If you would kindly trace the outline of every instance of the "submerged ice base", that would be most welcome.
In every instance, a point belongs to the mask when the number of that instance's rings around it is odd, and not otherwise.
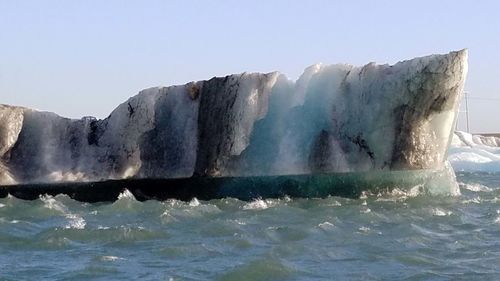
[[[20,199],[33,200],[43,195],[52,195],[65,194],[78,201],[91,202],[114,201],[120,198],[124,192],[133,195],[135,199],[141,201],[154,199],[158,200],[175,199],[189,201],[195,198],[202,200],[220,199],[229,197],[244,200],[250,200],[260,198],[304,197],[311,198],[324,198],[330,196],[339,196],[353,198],[358,198],[366,192],[371,193],[381,193],[398,191],[411,197],[423,194],[438,195],[459,195],[460,191],[453,170],[447,165],[444,170],[375,171],[367,172],[337,173],[305,175],[259,176],[237,177],[204,177],[157,179],[134,179],[112,180],[93,182],[84,182],[42,183],[4,186],[0,186],[0,197],[5,197],[10,194]]]
[[[52,113],[4,105],[0,105],[0,185],[16,184],[99,181],[123,179],[149,179],[247,177],[295,175],[316,175],[342,173],[362,173],[419,170],[444,171],[446,155],[467,70],[467,52],[464,50],[443,55],[433,55],[401,62],[394,65],[379,65],[371,63],[361,67],[341,64],[333,65],[313,65],[294,83],[278,72],[265,74],[249,73],[212,78],[206,81],[192,82],[185,85],[146,89],[119,106],[105,120],[88,117],[78,120],[64,118]]]

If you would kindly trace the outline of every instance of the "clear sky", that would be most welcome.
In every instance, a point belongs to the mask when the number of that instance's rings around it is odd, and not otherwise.
[[[103,119],[119,104],[142,89],[154,86],[177,84],[245,71],[267,72],[279,70],[295,80],[306,66],[317,62],[363,64],[372,61],[379,63],[393,63],[418,56],[469,48],[469,73],[466,88],[470,94],[469,106],[471,130],[475,132],[500,132],[500,1],[423,1],[214,1],[31,1],[0,0],[0,103],[19,105],[55,112],[64,116],[78,118],[89,114]],[[459,125],[462,129],[465,123],[461,118]]]

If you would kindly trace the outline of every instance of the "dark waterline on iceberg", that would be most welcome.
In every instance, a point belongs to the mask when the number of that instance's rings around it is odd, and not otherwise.
[[[139,202],[130,192],[123,192],[118,200],[112,203],[85,203],[74,200],[65,195],[43,196],[36,200],[26,201],[10,196],[0,199],[0,275],[3,280],[31,280],[35,279],[64,280],[260,280],[267,278],[275,280],[330,280],[334,279],[417,280],[495,280],[499,277],[500,245],[500,173],[457,173],[462,196],[434,196],[422,192],[417,188],[395,189],[390,192],[363,193],[359,199],[328,197],[321,199],[280,198],[245,201],[230,198],[205,201],[196,199],[186,202],[176,200]]]
[[[169,179],[136,179],[114,180],[95,182],[75,182],[28,184],[0,186],[0,197],[5,197],[9,194],[21,199],[34,200],[44,195],[55,196],[59,194],[64,194],[75,200],[92,203],[106,201],[115,201],[126,190],[132,194],[138,201],[176,199],[186,201],[196,198],[202,200],[220,199],[229,197],[244,200],[249,200],[261,198],[281,198],[286,196],[294,198],[324,198],[328,196],[339,196],[353,198],[358,198],[365,191],[375,192],[397,188],[405,188],[419,185],[423,189],[432,193],[447,194],[455,194],[456,184],[454,174],[448,168],[441,171],[424,170],[406,171],[383,171],[302,175],[238,177],[200,177]]]

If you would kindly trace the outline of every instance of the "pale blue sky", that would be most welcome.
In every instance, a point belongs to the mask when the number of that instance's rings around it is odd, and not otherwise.
[[[466,88],[475,99],[470,99],[471,129],[476,132],[491,131],[500,132],[500,4],[494,1],[255,1],[15,1],[0,0],[0,103],[21,105],[54,112],[64,116],[78,118],[88,114],[104,118],[119,104],[142,89],[154,86],[176,84],[246,71],[268,72],[279,70],[295,80],[308,65],[318,62],[329,63],[345,62],[360,65],[368,62],[391,63],[418,56],[469,48],[469,74]]]

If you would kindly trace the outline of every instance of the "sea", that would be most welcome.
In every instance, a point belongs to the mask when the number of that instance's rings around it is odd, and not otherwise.
[[[462,194],[458,196],[431,195],[414,188],[399,189],[378,193],[365,192],[357,199],[337,197],[260,199],[246,202],[231,198],[206,201],[194,199],[188,202],[175,200],[138,202],[130,192],[124,191],[116,202],[92,203],[78,202],[65,195],[43,196],[36,200],[26,201],[10,196],[0,199],[0,280],[500,280],[500,173],[472,172],[458,172],[456,176]]]

